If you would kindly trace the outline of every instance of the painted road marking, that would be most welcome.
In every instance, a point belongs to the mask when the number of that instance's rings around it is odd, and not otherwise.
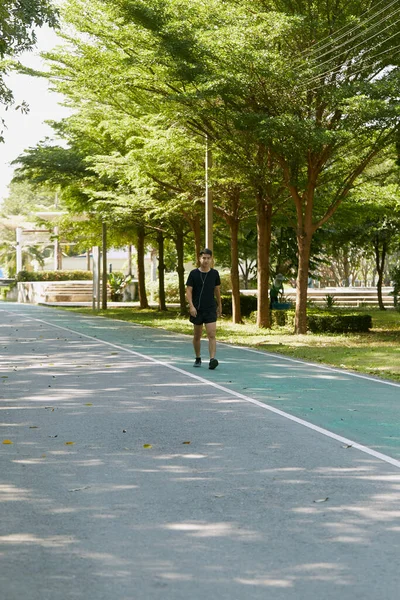
[[[62,326],[23,314],[21,316],[47,325],[52,327],[66,331],[91,340],[131,354],[153,363],[175,371],[185,376],[210,386],[223,392],[276,414],[305,427],[337,441],[399,468],[400,468],[400,461],[382,453],[376,451],[347,438],[341,436],[269,405],[208,380],[167,363],[122,346],[82,333],[73,329]],[[288,359],[297,362],[301,362],[293,359]],[[12,314],[19,314],[14,312],[9,311]],[[269,355],[275,358],[277,355]],[[315,367],[319,365],[311,365]],[[329,369],[334,371],[336,369]]]

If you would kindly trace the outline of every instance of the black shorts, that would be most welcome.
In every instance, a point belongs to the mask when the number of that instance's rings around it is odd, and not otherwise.
[[[197,310],[196,318],[190,315],[190,322],[196,325],[200,325],[204,324],[213,323],[217,321],[217,310],[212,308],[207,310]]]

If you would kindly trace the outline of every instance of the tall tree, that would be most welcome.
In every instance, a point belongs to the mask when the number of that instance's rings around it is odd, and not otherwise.
[[[35,28],[40,27],[47,24],[53,28],[57,22],[57,11],[54,3],[50,0],[2,0],[0,10],[0,103],[8,107],[13,104],[13,95],[6,83],[4,77],[12,68],[17,68],[16,57],[24,51],[31,49],[36,44],[36,35]],[[24,101],[22,108],[27,109],[27,105]],[[0,130],[0,142],[4,141]],[[1,118],[1,123],[4,128],[5,122]]]

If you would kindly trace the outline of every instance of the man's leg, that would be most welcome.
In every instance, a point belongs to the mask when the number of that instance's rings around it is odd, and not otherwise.
[[[215,357],[216,351],[216,322],[212,322],[214,323],[209,323],[205,324],[209,345],[209,351],[210,359],[216,358]]]
[[[201,356],[201,340],[203,325],[194,325],[193,348],[194,346],[195,357],[197,358]]]

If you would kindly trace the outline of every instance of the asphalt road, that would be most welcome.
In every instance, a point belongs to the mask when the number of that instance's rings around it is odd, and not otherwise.
[[[304,600],[398,600],[400,587],[398,563],[400,538],[398,402],[399,386],[274,356],[220,345],[218,370],[193,369],[191,338],[109,320],[82,316],[48,308],[1,303],[0,308],[0,478],[0,597],[9,600],[205,600]]]

